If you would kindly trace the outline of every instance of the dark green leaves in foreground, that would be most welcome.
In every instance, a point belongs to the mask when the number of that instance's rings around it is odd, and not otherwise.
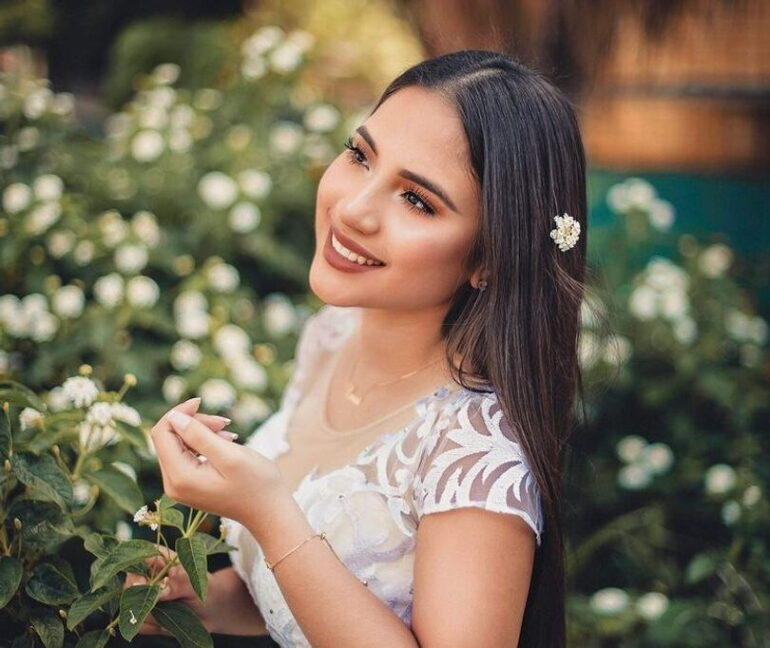
[[[117,504],[120,508],[129,513],[133,513],[142,505],[143,496],[136,482],[130,477],[114,466],[107,466],[97,472],[85,474],[85,478],[95,484]]]
[[[119,626],[121,634],[126,640],[131,641],[136,635],[158,599],[160,592],[160,585],[134,585],[123,590],[120,601]]]
[[[204,602],[207,594],[208,578],[207,561],[206,557],[207,553],[207,547],[200,534],[195,533],[190,537],[181,537],[177,539],[175,547],[179,560],[190,579],[192,587],[200,599]]]
[[[199,619],[192,609],[184,604],[174,601],[158,603],[153,611],[153,616],[158,623],[172,634],[179,642],[183,648],[213,648],[213,641],[211,636],[202,625]]]
[[[49,453],[38,456],[28,452],[20,452],[14,454],[12,458],[12,465],[18,479],[32,489],[36,495],[36,499],[43,499],[52,501],[58,504],[61,508],[65,508],[73,502],[72,486],[67,476],[57,464],[54,458]]]
[[[22,580],[23,570],[21,562],[12,556],[4,556],[0,558],[0,609],[2,609],[14,596]]]
[[[69,603],[76,598],[79,594],[76,584],[68,577],[51,564],[47,563],[40,563],[34,569],[25,586],[26,593],[32,598],[42,603],[50,605],[60,605]]]
[[[138,539],[131,539],[116,545],[104,558],[97,558],[98,568],[92,572],[91,583],[92,590],[96,590],[106,584],[117,573],[137,563],[143,562],[147,558],[160,554],[155,545],[149,541]]]

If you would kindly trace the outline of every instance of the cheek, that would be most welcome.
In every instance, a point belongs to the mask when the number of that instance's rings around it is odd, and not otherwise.
[[[443,227],[438,223],[427,222],[423,225],[406,228],[400,234],[393,237],[394,245],[392,245],[393,252],[391,256],[393,268],[398,268],[399,274],[419,273],[422,278],[435,277],[438,282],[445,280],[454,282],[461,269],[463,256],[466,254],[469,243],[465,234],[447,226]]]

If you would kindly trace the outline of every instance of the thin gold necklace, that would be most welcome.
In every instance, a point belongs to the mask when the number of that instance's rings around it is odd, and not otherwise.
[[[443,360],[443,356],[421,367],[396,378],[376,383],[368,389],[360,396],[355,393],[355,388],[352,382],[352,378],[359,361],[358,357],[351,370],[350,375],[346,382],[345,397],[357,407],[363,400],[373,389],[405,379],[417,373],[422,370]]]

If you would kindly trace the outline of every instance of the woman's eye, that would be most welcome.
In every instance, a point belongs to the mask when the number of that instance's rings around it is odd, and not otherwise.
[[[348,159],[354,164],[360,164],[366,161],[366,158],[361,150],[357,147],[353,146],[352,142],[352,138],[349,138],[344,144],[349,153]],[[361,155],[360,156],[364,159],[360,161],[357,156]]]

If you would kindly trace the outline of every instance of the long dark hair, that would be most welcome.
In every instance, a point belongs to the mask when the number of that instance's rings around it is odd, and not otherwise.
[[[428,59],[406,70],[387,87],[371,112],[398,90],[414,85],[436,92],[456,108],[468,140],[472,168],[481,193],[481,222],[464,266],[469,273],[482,266],[489,271],[488,286],[481,292],[466,283],[455,292],[443,325],[449,363],[458,384],[477,392],[483,384],[492,385],[506,418],[527,455],[542,496],[544,528],[542,544],[537,550],[520,639],[520,646],[557,648],[566,642],[564,548],[561,524],[561,496],[565,446],[575,421],[575,396],[582,388],[578,352],[581,303],[583,299],[587,232],[587,205],[584,150],[574,107],[567,96],[538,72],[501,53],[482,50],[463,50]],[[557,225],[553,218],[566,212],[581,224],[580,236],[575,247],[562,252],[548,233]],[[457,354],[464,359],[461,367],[454,367],[451,359]]]

